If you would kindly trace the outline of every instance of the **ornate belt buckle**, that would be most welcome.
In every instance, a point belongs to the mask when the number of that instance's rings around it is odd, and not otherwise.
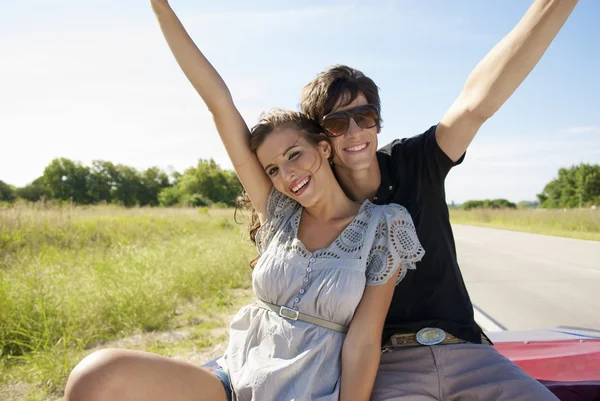
[[[440,343],[444,341],[446,335],[444,331],[438,328],[423,328],[417,332],[416,337],[417,342],[422,345],[435,345]]]

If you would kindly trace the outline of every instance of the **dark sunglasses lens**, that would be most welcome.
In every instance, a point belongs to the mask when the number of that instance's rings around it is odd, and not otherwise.
[[[377,111],[374,107],[359,107],[354,110],[353,117],[359,127],[364,129],[371,128],[375,127],[377,125],[379,118]]]
[[[323,120],[323,127],[327,132],[329,134],[333,136],[339,136],[345,134],[349,126],[349,118],[344,113],[339,115],[332,115]]]

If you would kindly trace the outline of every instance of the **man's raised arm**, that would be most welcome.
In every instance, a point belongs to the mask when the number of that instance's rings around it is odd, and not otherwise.
[[[535,0],[524,16],[512,31],[493,48],[474,69],[468,78],[462,92],[443,117],[436,131],[436,139],[440,147],[453,161],[457,161],[466,150],[482,124],[496,112],[514,92],[533,69],[558,33],[572,12],[578,1],[574,0]]]

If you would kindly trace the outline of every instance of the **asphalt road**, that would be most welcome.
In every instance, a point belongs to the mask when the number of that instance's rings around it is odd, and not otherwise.
[[[458,255],[459,264],[473,303],[476,308],[476,320],[487,331],[504,329],[515,330],[540,329],[561,326],[574,326],[600,329],[600,242],[588,241],[460,225],[453,225]]]

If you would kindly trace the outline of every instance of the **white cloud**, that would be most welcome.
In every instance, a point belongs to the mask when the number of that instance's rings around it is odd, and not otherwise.
[[[446,187],[448,201],[462,202],[469,199],[504,198],[517,202],[521,200],[535,200],[536,194],[541,192],[546,183],[555,178],[560,168],[579,164],[583,162],[597,164],[600,160],[600,137],[592,136],[565,137],[563,130],[541,136],[523,134],[518,138],[498,135],[493,137],[482,135],[476,139],[468,151],[463,165],[456,167],[449,175]]]
[[[573,127],[562,130],[561,133],[570,134],[600,134],[600,126],[579,126],[577,127]]]

